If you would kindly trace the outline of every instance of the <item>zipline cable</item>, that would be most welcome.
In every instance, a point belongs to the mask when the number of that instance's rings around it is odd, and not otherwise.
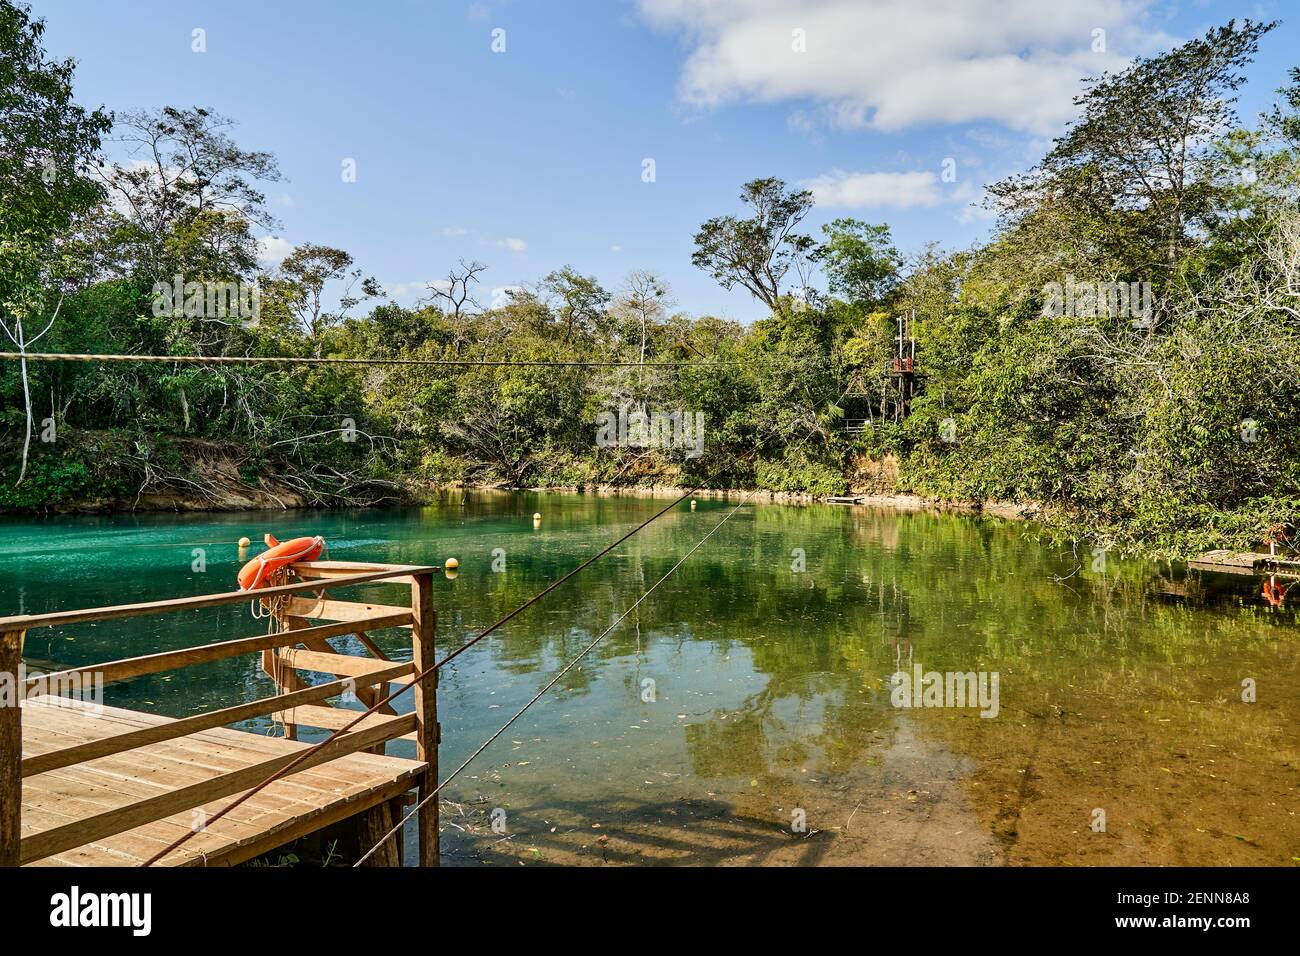
[[[589,643],[529,701],[470,755],[467,759],[430,793],[416,803],[401,820],[355,863],[354,868],[361,865],[400,830],[429,800],[433,799],[493,742],[497,739],[520,717],[606,637],[613,631],[679,568],[743,506],[752,491],[746,493],[730,511],[663,575],[647,589],[608,627]]]
[[[110,363],[212,364],[371,365],[456,367],[586,367],[665,368],[713,366],[730,366],[742,364],[739,360],[711,360],[684,362],[610,362],[567,360],[493,360],[350,358],[265,356],[210,356],[192,355],[164,356],[156,355],[0,352],[0,360],[11,360]]]
[[[466,760],[429,794],[415,804],[403,818],[354,864],[354,868],[359,866],[390,839],[431,799],[436,799],[438,793],[458,775],[525,712],[610,633],[710,538],[728,520],[735,514],[756,489],[744,492],[736,505],[675,564],[631,605],[607,628],[591,642],[511,718],[477,748]],[[451,660],[479,639],[475,639],[448,655],[438,666]],[[795,446],[794,451],[800,450],[810,438],[811,433]],[[697,487],[687,492],[677,502],[701,489]],[[835,402],[841,401],[847,393],[847,388]]]
[[[274,782],[286,776],[303,762],[363,720],[411,689],[460,653],[490,634],[637,533],[678,505],[694,492],[693,488],[577,566],[497,621],[487,629],[444,659],[413,675],[409,683],[359,713],[344,726],[330,733],[327,737],[300,753],[296,758],[205,820],[204,826],[214,823]],[[193,838],[199,830],[191,829],[143,863],[141,867],[148,867]]]

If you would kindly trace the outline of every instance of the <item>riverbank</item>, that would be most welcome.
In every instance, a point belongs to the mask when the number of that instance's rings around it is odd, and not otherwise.
[[[289,484],[263,478],[256,485],[243,481],[235,468],[220,468],[210,472],[201,492],[177,486],[141,493],[133,498],[84,498],[41,509],[0,509],[0,515],[40,514],[196,513],[280,510],[332,510],[328,505],[313,504]],[[646,498],[675,498],[690,493],[693,498],[704,500],[749,501],[773,504],[804,505],[827,502],[831,496],[753,488],[692,489],[675,485],[570,485],[518,487],[495,484],[453,484],[402,490],[387,500],[367,507],[379,508],[429,504],[441,496],[458,491],[511,493],[520,492]],[[856,500],[835,502],[841,506],[880,508],[903,512],[936,512],[989,515],[1010,520],[1029,520],[1039,508],[1031,502],[977,502],[936,499],[908,493],[845,495]]]

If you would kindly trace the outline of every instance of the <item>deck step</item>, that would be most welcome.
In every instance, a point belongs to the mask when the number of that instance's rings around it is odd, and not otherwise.
[[[342,654],[333,654],[317,651],[290,648],[281,651],[279,655],[281,662],[293,668],[362,679],[370,683],[378,683],[411,674],[414,666],[411,662],[402,663]]]

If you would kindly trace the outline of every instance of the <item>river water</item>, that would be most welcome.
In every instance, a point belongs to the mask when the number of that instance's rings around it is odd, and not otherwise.
[[[1039,541],[1031,526],[965,516],[815,505],[746,504],[650,598],[448,787],[442,813],[444,864],[1201,864],[1296,865],[1300,860],[1300,643],[1294,611],[1272,609],[1258,597],[1259,581],[1071,552]],[[240,536],[323,534],[333,559],[437,564],[456,556],[460,573],[435,579],[439,649],[455,647],[667,503],[665,499],[457,492],[426,508],[403,510],[0,519],[0,613],[32,613],[228,590],[234,585]],[[439,690],[443,774],[455,768],[735,505],[703,499],[695,512],[682,505],[459,658],[443,673]],[[30,632],[25,647],[30,667],[72,666],[255,634],[265,629],[243,606]],[[255,655],[108,686],[106,703],[180,716],[273,693]],[[927,696],[911,684],[929,674],[974,674],[985,700],[955,701],[948,685]],[[409,634],[391,630],[372,635],[391,657],[410,659]],[[368,600],[405,604],[401,589],[379,584],[351,592]],[[389,752],[413,755],[413,744],[395,742]]]

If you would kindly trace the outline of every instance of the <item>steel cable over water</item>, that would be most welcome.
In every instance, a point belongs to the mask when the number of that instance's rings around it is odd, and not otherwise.
[[[274,782],[286,776],[304,761],[359,723],[411,689],[446,664],[519,614],[675,507],[698,489],[693,489],[686,492],[668,505],[571,570],[525,602],[498,620],[488,628],[441,660],[413,676],[410,682],[364,711],[358,712],[353,720],[302,752],[288,764],[205,820],[205,826],[214,823]],[[148,867],[182,846],[197,834],[198,830],[190,830],[140,865]]]
[[[607,628],[592,641],[529,701],[470,755],[467,759],[428,795],[416,803],[402,819],[353,865],[359,866],[402,829],[405,823],[431,799],[435,799],[441,790],[448,784],[535,703],[614,629],[708,540],[724,525],[757,490],[753,488],[743,494],[735,506],[679,560],[632,604]],[[808,435],[794,447],[796,451],[802,448],[812,435]],[[443,660],[443,664],[467,648],[467,644]],[[698,486],[682,496],[675,503],[700,490]],[[847,390],[837,399],[836,404],[847,394]]]
[[[612,632],[680,567],[738,511],[753,492],[745,493],[735,506],[681,558],[663,575],[648,588],[608,627],[589,643],[528,702],[474,751],[466,760],[429,794],[415,804],[402,819],[352,866],[357,867],[363,863],[390,839],[431,799],[435,799],[441,790],[454,779],[478,756],[576,665],[607,636]]]

